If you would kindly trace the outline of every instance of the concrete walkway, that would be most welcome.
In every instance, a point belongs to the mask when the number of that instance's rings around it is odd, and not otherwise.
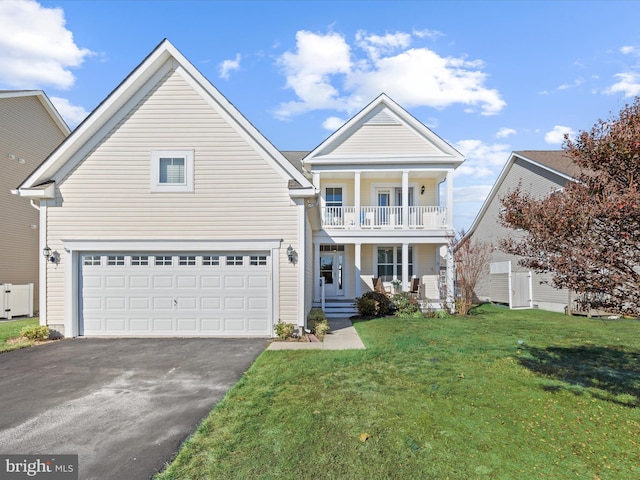
[[[273,341],[266,349],[273,350],[316,349],[331,350],[365,349],[364,345],[352,324],[349,318],[329,319],[330,331],[325,337],[323,342],[289,342]]]

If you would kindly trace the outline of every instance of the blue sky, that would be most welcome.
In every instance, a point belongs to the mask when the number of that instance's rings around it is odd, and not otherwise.
[[[615,114],[640,93],[640,2],[628,1],[470,1],[230,1],[0,1],[0,89],[44,89],[72,128],[93,109],[166,37],[280,150],[312,150],[335,129],[383,91],[468,158],[455,175],[455,228],[467,230],[512,150],[561,149],[562,135],[590,129],[597,120]]]

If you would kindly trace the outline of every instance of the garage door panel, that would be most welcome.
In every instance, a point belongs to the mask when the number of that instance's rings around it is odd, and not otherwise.
[[[131,318],[129,322],[130,329],[133,331],[139,331],[146,332],[150,331],[150,326],[151,322],[149,318]]]
[[[150,284],[150,279],[148,275],[130,275],[129,278],[129,287],[133,289],[145,289],[149,288]]]
[[[220,288],[221,284],[221,279],[220,275],[205,275],[201,277],[201,287],[204,288],[215,289]]]
[[[198,307],[198,302],[196,297],[185,297],[181,298],[177,298],[177,310],[180,311],[187,310],[191,310],[195,311]]]
[[[205,311],[214,310],[221,310],[221,301],[220,297],[206,297],[201,299],[201,310]]]
[[[169,318],[168,319],[156,318],[152,318],[152,330],[157,331],[173,331],[173,320]]]
[[[197,278],[196,274],[191,276],[178,276],[177,279],[177,288],[196,288],[197,286]]]
[[[152,297],[152,309],[155,311],[173,311],[173,298],[165,297]]]
[[[157,275],[152,277],[153,289],[165,288],[174,288],[174,277],[169,275]]]
[[[225,261],[225,254],[187,255],[172,254],[144,252],[140,254],[122,255],[105,252],[100,254],[93,253],[81,259],[80,290],[81,322],[79,329],[81,335],[142,336],[169,336],[192,335],[217,336],[272,335],[271,262],[269,255],[264,255],[264,261],[252,264],[247,253],[226,255],[233,261]],[[141,263],[141,257],[149,258],[148,263]],[[104,260],[112,257],[118,259],[111,262]]]
[[[126,302],[125,297],[108,297],[105,302],[105,311],[118,310],[125,310]]]
[[[150,299],[147,297],[130,297],[129,304],[129,308],[132,310],[149,310],[150,306]]]

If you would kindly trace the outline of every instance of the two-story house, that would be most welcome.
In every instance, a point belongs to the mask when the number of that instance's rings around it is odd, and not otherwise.
[[[383,93],[305,157],[302,162],[319,194],[314,214],[319,214],[319,226],[313,230],[313,270],[314,282],[313,294],[315,303],[340,299],[353,300],[372,288],[374,278],[381,278],[386,291],[410,290],[412,278],[420,281],[420,297],[424,300],[440,300],[440,274],[442,257],[449,262],[448,271],[452,273],[452,260],[448,247],[454,232],[452,219],[453,187],[453,170],[464,161],[461,154]],[[453,292],[451,276],[448,291]]]
[[[19,187],[18,194],[32,200],[40,208],[41,250],[48,255],[41,257],[41,321],[68,336],[272,336],[279,321],[303,326],[314,303],[325,299],[354,299],[371,287],[372,277],[381,277],[387,284],[398,279],[406,291],[413,276],[423,280],[425,297],[437,299],[440,257],[454,233],[452,225],[452,172],[464,160],[460,154],[386,96],[380,96],[308,155],[278,151],[167,39],[160,44]]]

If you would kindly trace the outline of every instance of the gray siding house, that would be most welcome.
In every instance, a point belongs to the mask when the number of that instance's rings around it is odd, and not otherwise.
[[[37,304],[39,281],[39,263],[42,259],[39,237],[43,232],[38,211],[29,202],[12,195],[12,191],[69,135],[70,130],[43,91],[38,90],[6,91],[0,90],[0,162],[2,169],[0,176],[0,284],[11,284],[15,285],[34,284],[34,300],[33,311],[38,311]]]
[[[513,151],[469,230],[464,236],[493,243],[494,247],[490,265],[478,283],[475,293],[479,300],[505,304],[513,308],[538,308],[551,311],[564,312],[570,301],[569,291],[565,289],[557,289],[548,284],[549,275],[535,273],[518,265],[519,257],[505,253],[496,248],[500,239],[517,236],[518,232],[501,226],[497,218],[502,207],[499,199],[520,183],[523,190],[535,196],[542,197],[561,188],[579,174],[579,168],[560,150],[543,151],[539,150]]]

